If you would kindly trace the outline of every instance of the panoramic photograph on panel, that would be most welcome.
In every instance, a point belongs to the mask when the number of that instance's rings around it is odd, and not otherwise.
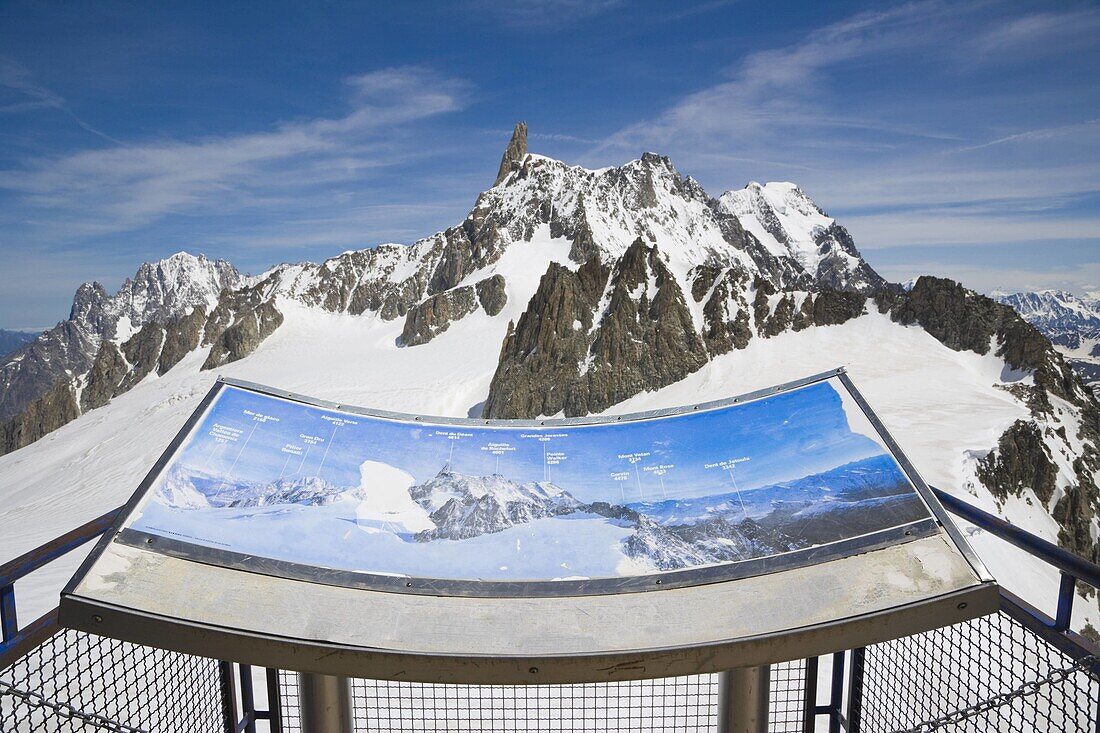
[[[758,400],[673,416],[605,424],[532,427],[445,425],[386,419],[326,409],[229,386],[224,388],[154,485],[131,528],[195,544],[251,556],[349,571],[458,580],[556,580],[624,577],[737,562],[825,545],[927,518],[925,505],[843,386],[827,380]]]

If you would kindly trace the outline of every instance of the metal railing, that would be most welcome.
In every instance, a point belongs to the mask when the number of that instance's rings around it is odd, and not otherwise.
[[[1000,614],[873,646],[771,667],[770,730],[777,732],[884,733],[888,731],[1055,731],[1100,733],[1100,647],[1069,628],[1078,584],[1100,588],[1100,567],[943,492],[935,490],[947,510],[1055,567],[1062,575],[1054,618],[1002,589]],[[59,629],[55,610],[21,628],[17,622],[15,581],[96,538],[109,527],[116,509],[0,567],[0,732],[88,730],[254,733],[258,730],[286,733],[300,729],[297,677],[294,673],[190,656]],[[718,688],[715,674],[694,677],[598,684],[502,686],[450,685],[352,680],[357,731],[573,731],[708,731],[717,728]],[[254,671],[264,684],[256,690]]]

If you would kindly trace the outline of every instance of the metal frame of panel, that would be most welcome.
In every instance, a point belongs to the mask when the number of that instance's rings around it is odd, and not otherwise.
[[[868,644],[965,620],[997,609],[997,589],[984,566],[947,519],[946,512],[843,371],[839,369],[729,399],[620,416],[515,421],[446,418],[371,410],[310,398],[241,381],[220,378],[171,443],[62,593],[61,622],[75,628],[185,652],[231,657],[253,663],[319,673],[442,682],[537,683],[626,679],[696,673],[770,663]],[[230,553],[126,529],[132,514],[225,385],[318,407],[391,420],[450,426],[551,427],[608,424],[672,416],[748,402],[836,377],[858,404],[931,513],[931,519],[801,551],[735,563],[623,578],[603,578],[586,581],[495,581],[406,578],[357,572],[333,571],[274,560],[243,559]],[[325,638],[305,638],[301,629],[287,628],[285,635],[209,623],[115,605],[105,599],[81,596],[77,588],[112,544],[138,552],[160,554],[177,561],[219,567],[241,581],[269,583],[288,594],[305,582],[361,591],[363,604],[382,593],[437,598],[444,609],[447,597],[500,601],[675,590],[689,598],[693,588],[848,561],[859,555],[871,559],[881,551],[938,536],[965,561],[972,583],[931,597],[875,611],[757,635],[665,648],[658,639],[643,647],[589,654],[573,651],[566,655],[514,653],[485,656],[459,649],[454,653],[418,653],[396,649],[334,642]]]

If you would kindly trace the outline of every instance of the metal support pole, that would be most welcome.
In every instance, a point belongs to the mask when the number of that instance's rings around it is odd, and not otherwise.
[[[770,682],[770,666],[733,669],[719,674],[718,729],[720,733],[767,733],[768,725]]]
[[[299,673],[298,677],[301,712],[301,733],[353,733],[353,721],[349,678],[321,674]]]
[[[238,720],[237,718],[236,693],[233,670],[233,663],[219,660],[218,665],[220,691],[221,695],[223,730],[227,733],[236,733]]]

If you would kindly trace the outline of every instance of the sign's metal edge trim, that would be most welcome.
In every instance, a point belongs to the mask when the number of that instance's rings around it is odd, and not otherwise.
[[[573,418],[507,419],[460,418],[396,412],[338,403],[271,387],[241,379],[219,376],[217,381],[222,384],[331,410],[391,420],[415,422],[430,424],[493,427],[550,427],[595,425],[653,419],[715,409],[756,400],[806,386],[845,374],[844,366],[831,370],[770,387],[723,399],[688,405],[617,415],[586,416]]]
[[[867,553],[940,534],[938,521],[929,518],[830,543],[770,556],[683,570],[615,578],[610,577],[581,580],[537,581],[462,580],[389,575],[324,568],[213,548],[127,528],[116,539],[117,543],[194,562],[280,578],[362,590],[450,597],[517,598],[587,596],[656,591],[726,582],[791,570]]]
[[[981,581],[985,582],[995,582],[995,578],[959,531],[948,513],[866,400],[846,373],[841,373],[838,378],[883,440],[917,491],[948,536]]]

